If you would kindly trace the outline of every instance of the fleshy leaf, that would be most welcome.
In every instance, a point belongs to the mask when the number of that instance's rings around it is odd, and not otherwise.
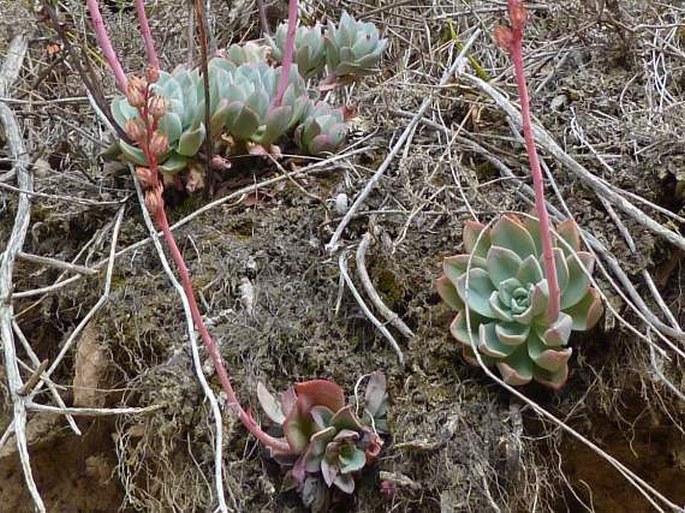
[[[339,430],[350,430],[354,431],[363,429],[360,422],[357,418],[352,409],[352,404],[342,408],[335,413],[329,422]]]
[[[534,318],[542,314],[546,310],[549,300],[549,288],[547,280],[545,279],[535,284],[531,300],[532,314],[533,318]]]
[[[457,290],[461,299],[466,303],[471,310],[478,314],[492,318],[494,314],[489,304],[489,300],[494,288],[487,271],[477,268],[467,273],[463,274],[457,281]],[[468,279],[468,292],[465,286]]]
[[[179,139],[177,152],[181,155],[191,157],[197,154],[205,138],[205,127],[202,122],[196,129],[184,132]]]
[[[565,346],[568,342],[572,328],[573,321],[570,315],[561,311],[559,316],[553,324],[545,326],[536,326],[536,330],[539,337],[546,345],[552,347]]]
[[[320,469],[324,480],[328,487],[331,487],[336,478],[339,474],[339,466],[331,464],[325,456],[321,463]]]
[[[280,404],[276,399],[261,382],[258,382],[257,387],[257,396],[261,406],[266,414],[275,424],[282,425],[286,418],[283,412]]]
[[[456,311],[463,309],[464,305],[459,296],[455,287],[446,275],[441,275],[435,282],[435,286],[436,290],[445,303],[451,308]]]
[[[180,138],[183,130],[180,118],[175,112],[169,112],[160,119],[158,129],[168,137],[169,144],[171,145]]]
[[[561,300],[561,309],[564,310],[575,305],[583,299],[587,293],[590,287],[590,279],[588,275],[592,274],[594,266],[594,257],[591,253],[585,252],[579,252],[574,255],[569,255],[566,260],[569,272],[569,282],[566,288],[562,291]]]
[[[481,353],[494,358],[501,359],[505,358],[516,350],[518,346],[503,344],[499,339],[496,333],[496,323],[489,323],[487,324],[481,324],[479,328],[479,350]]]
[[[314,422],[318,429],[322,430],[328,428],[332,424],[331,420],[334,414],[332,411],[325,406],[315,405],[310,408],[309,412]]]
[[[541,255],[543,250],[542,245],[542,240],[540,228],[540,223],[538,218],[529,216],[524,216],[522,221],[528,232],[531,236],[535,244],[536,251],[537,255]]]
[[[129,144],[122,140],[120,140],[119,143],[122,153],[126,160],[136,165],[143,166],[147,165],[147,161],[142,150]]]
[[[449,257],[443,258],[443,268],[445,275],[455,285],[460,276],[464,274],[469,267],[469,261],[470,263],[470,269],[477,268],[486,269],[486,259],[474,255],[473,257],[469,254],[462,254]]]
[[[491,244],[490,240],[490,236],[488,232],[486,232],[481,236],[481,231],[482,233],[486,226],[476,221],[466,221],[463,230],[463,240],[465,253],[470,254],[472,253],[477,256],[485,257]],[[476,249],[476,243],[478,239],[480,235],[480,240],[478,243],[478,247]]]
[[[537,366],[534,371],[534,379],[539,383],[556,391],[561,389],[567,381],[569,372],[568,365],[563,365],[557,372],[551,373]]]
[[[581,240],[578,226],[573,220],[569,219],[558,224],[556,230],[558,236],[570,245],[572,252],[563,244],[557,244],[563,250],[565,255],[569,255],[573,252],[579,252],[581,245]]]
[[[500,246],[512,250],[522,259],[532,254],[536,254],[535,242],[518,217],[511,215],[504,215],[495,223],[490,232],[491,242],[493,246]]]
[[[512,322],[514,319],[510,311],[505,307],[500,299],[500,291],[493,291],[489,299],[489,304],[494,314],[494,317],[502,321],[507,322]]]
[[[311,380],[296,384],[295,389],[298,399],[298,403],[302,404],[306,410],[315,405],[320,405],[328,407],[332,411],[336,412],[344,407],[345,403],[345,397],[343,389],[335,383],[327,380]]]
[[[163,173],[172,175],[177,173],[181,171],[186,168],[188,160],[186,157],[181,156],[174,152],[173,152],[168,159],[165,160],[163,164],[159,166],[160,169]]]
[[[561,367],[566,365],[572,354],[572,348],[556,349],[550,348],[543,343],[536,334],[531,334],[528,340],[528,354],[531,360],[538,366],[552,373],[557,372]]]
[[[576,331],[584,331],[593,327],[601,317],[603,310],[601,298],[598,291],[593,288],[590,288],[584,298],[574,306],[565,310],[566,313],[572,317],[573,321],[572,329]]]
[[[523,261],[515,277],[523,284],[536,283],[543,279],[543,270],[536,256],[534,255],[528,255]]]
[[[520,345],[526,341],[530,332],[530,326],[517,323],[507,323],[501,322],[496,324],[495,331],[498,338],[503,344],[514,345]]]
[[[533,376],[533,364],[528,355],[526,346],[523,345],[505,360],[496,361],[496,365],[500,372],[504,382],[515,386],[524,385],[530,382]]]
[[[554,258],[554,262],[556,269],[557,278],[559,290],[563,291],[568,284],[569,276],[569,271],[566,263],[566,259],[563,251],[559,248],[553,248]],[[541,261],[542,259],[545,257],[541,257]]]
[[[348,474],[340,474],[335,478],[334,482],[335,486],[345,493],[350,494],[354,493],[355,486],[355,482],[352,476]]]
[[[310,438],[315,432],[315,427],[310,417],[307,412],[308,408],[304,408],[302,404],[298,402],[288,415],[283,424],[284,434],[292,451],[296,454],[300,454],[306,449],[309,444]]]
[[[344,474],[361,470],[366,464],[366,457],[364,452],[352,446],[349,450],[345,450],[340,454],[341,472]]]
[[[450,331],[453,337],[466,346],[471,346],[472,342],[477,343],[478,339],[478,334],[474,331],[469,334],[466,322],[466,310],[461,310],[450,325]],[[471,329],[475,331],[478,327],[478,323],[472,313],[471,318]]]
[[[512,277],[516,276],[518,271],[522,264],[522,260],[514,251],[498,246],[492,246],[487,253],[486,268],[489,274],[491,282],[498,288],[498,284]]]

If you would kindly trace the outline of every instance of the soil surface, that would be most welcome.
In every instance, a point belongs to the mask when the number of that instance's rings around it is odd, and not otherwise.
[[[486,93],[458,75],[439,87],[440,78],[469,37],[479,30],[466,72],[483,78],[514,101],[517,93],[509,60],[490,38],[495,25],[507,22],[502,1],[434,2],[427,6],[377,0],[371,3],[304,3],[308,19],[338,18],[342,8],[377,24],[391,41],[381,72],[333,97],[358,109],[344,157],[308,169],[309,160],[285,156],[279,168],[261,157],[240,157],[219,178],[214,196],[169,192],[165,197],[171,222],[184,221],[174,232],[190,271],[206,323],[218,344],[240,399],[263,421],[255,390],[259,381],[278,391],[297,381],[318,378],[336,380],[351,396],[360,377],[381,369],[388,378],[390,433],[378,462],[364,473],[353,497],[337,497],[331,512],[647,512],[672,510],[648,491],[652,504],[606,460],[615,457],[674,505],[685,505],[685,461],[683,340],[671,335],[659,340],[630,295],[630,286],[663,324],[670,322],[649,288],[650,275],[674,323],[684,322],[682,253],[622,209],[608,207],[604,197],[547,150],[540,153],[555,182],[547,187],[551,204],[574,219],[606,249],[595,277],[606,299],[606,315],[594,330],[573,337],[570,382],[557,394],[535,384],[519,389],[535,408],[463,361],[448,328],[454,315],[433,290],[443,257],[462,252],[462,223],[475,217],[486,222],[506,211],[531,212],[527,161],[521,141],[502,109]],[[18,259],[13,275],[13,317],[39,361],[53,361],[67,342],[72,346],[51,378],[67,406],[105,408],[154,407],[142,414],[76,418],[78,437],[63,416],[43,411],[29,413],[27,432],[31,468],[48,512],[212,512],[217,504],[214,482],[215,423],[193,365],[182,304],[151,245],[131,178],[99,157],[112,138],[93,112],[77,69],[88,60],[108,96],[116,91],[79,2],[58,2],[59,19],[75,46],[69,51],[40,12],[29,11],[24,2],[0,0],[0,58],[4,59],[13,35],[28,33],[30,50],[6,101],[20,120],[35,179],[30,228],[22,251],[95,269],[95,273],[75,274],[42,262]],[[536,120],[572,159],[666,228],[679,235],[683,226],[683,120],[685,115],[684,10],[665,1],[531,2],[524,54]],[[247,512],[305,512],[298,495],[284,490],[283,473],[223,405],[223,479],[229,509]],[[354,252],[367,232],[372,238],[365,264],[380,298],[415,332],[411,340],[389,327],[407,359],[405,366],[341,281],[341,260],[361,292]],[[189,7],[162,0],[150,3],[149,15],[165,68],[187,60]],[[126,70],[139,71],[145,59],[131,2],[101,2],[105,19]],[[217,47],[259,37],[259,16],[253,3],[212,3],[211,26]],[[435,100],[345,231],[337,252],[325,248],[345,211],[377,170],[424,100],[431,93]],[[0,513],[33,511],[14,437],[0,443]],[[5,135],[0,128],[0,187],[0,228],[0,246],[8,242],[18,206]],[[108,298],[85,327],[74,331],[103,296],[113,227],[120,208],[123,212]],[[14,411],[1,366],[0,434],[12,424]],[[602,456],[534,409],[544,409],[605,452]],[[16,347],[25,381],[36,367],[17,334]],[[216,394],[221,390],[207,353],[201,348],[203,371]],[[283,19],[286,5],[276,2],[267,9],[271,21]],[[53,395],[41,389],[33,401],[55,406]],[[188,216],[221,197],[226,200],[187,220]],[[381,492],[381,481],[393,483],[392,493]],[[296,151],[290,141],[283,142],[284,154]]]

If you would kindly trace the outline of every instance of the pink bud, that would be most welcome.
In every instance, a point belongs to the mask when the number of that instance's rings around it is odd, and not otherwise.
[[[161,96],[153,96],[149,103],[148,112],[157,120],[164,116],[167,112],[167,104],[165,98]]]
[[[150,83],[154,83],[158,81],[160,75],[158,67],[148,66],[145,73],[146,78],[149,84]]]
[[[144,140],[146,133],[145,127],[140,119],[137,118],[133,119],[128,119],[124,127],[126,135],[134,142],[138,143]]]
[[[506,50],[510,49],[512,45],[514,37],[512,30],[506,27],[502,26],[497,26],[494,31],[494,38],[497,45]]]
[[[168,139],[166,135],[160,132],[155,132],[149,144],[149,149],[151,153],[157,157],[160,157],[166,154],[169,150]]]
[[[191,193],[204,188],[205,184],[204,179],[204,172],[200,169],[194,166],[189,170],[188,178],[186,184],[186,188],[187,192]]]
[[[128,86],[126,96],[129,104],[133,107],[137,109],[142,108],[145,104],[145,99],[144,94],[139,90]]]
[[[385,480],[386,481],[381,481],[380,485],[380,489],[381,493],[382,493],[388,497],[392,497],[396,492],[397,488],[395,484],[389,481]]]
[[[516,30],[523,30],[527,16],[527,11],[523,3],[519,3],[511,8],[510,14],[512,26]]]
[[[149,188],[154,186],[157,182],[156,175],[152,170],[146,167],[136,167],[136,175],[138,179],[145,188]]]
[[[210,167],[215,170],[222,170],[229,169],[232,165],[230,161],[223,157],[219,155],[214,155],[210,162]]]
[[[133,75],[129,80],[128,85],[129,89],[130,88],[136,89],[143,93],[147,90],[147,84],[146,80],[138,76]]]
[[[162,196],[162,191],[163,189],[160,183],[159,187],[146,191],[144,201],[146,206],[148,210],[151,214],[156,215],[160,210],[164,208],[164,202]]]

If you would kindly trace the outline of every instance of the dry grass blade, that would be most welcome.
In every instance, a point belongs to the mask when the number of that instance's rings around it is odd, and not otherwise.
[[[416,128],[433,101],[430,96],[423,101],[416,114],[407,126],[385,159],[361,192],[340,222],[330,240],[326,245],[326,250],[332,253],[336,251],[340,246],[339,242],[345,229],[390,166],[393,160],[397,156]],[[439,87],[445,86],[450,79],[467,63],[467,55],[471,47],[481,34],[480,28],[471,35],[450,67],[444,73],[439,83]]]

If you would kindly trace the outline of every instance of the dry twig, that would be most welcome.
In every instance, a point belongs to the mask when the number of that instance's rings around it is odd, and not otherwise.
[[[372,236],[368,231],[362,238],[356,253],[356,264],[357,274],[369,298],[374,305],[385,319],[406,337],[412,339],[414,335],[410,328],[403,322],[399,315],[392,311],[383,301],[374,287],[366,268],[365,261],[365,256],[372,239]]]
[[[408,140],[418,125],[421,119],[433,101],[433,97],[429,96],[422,103],[417,112],[378,169],[341,220],[329,242],[326,246],[326,250],[332,253],[339,249],[339,241],[345,229],[363,203],[376,186],[394,159]],[[444,73],[439,83],[438,88],[445,86],[448,82],[467,62],[467,53],[480,34],[480,30],[476,30],[470,37],[453,63]]]
[[[342,278],[365,315],[380,332],[386,338],[397,355],[400,365],[404,366],[405,361],[403,353],[393,336],[383,324],[374,315],[365,303],[349,275],[347,263],[347,252],[342,252],[339,258],[339,267]]]
[[[27,398],[20,394],[23,384],[19,370],[14,338],[12,329],[13,313],[11,298],[14,262],[17,254],[22,249],[30,221],[31,207],[29,194],[19,194],[14,223],[10,237],[0,260],[0,331],[10,395],[13,405],[13,420],[15,436],[21,464],[27,486],[35,507],[40,512],[47,511],[36,485],[31,468],[26,436],[27,406]],[[4,128],[11,157],[13,161],[19,188],[30,193],[33,189],[33,177],[28,165],[28,159],[17,120],[13,112],[4,102],[0,100],[0,122]],[[10,46],[9,57],[0,69],[0,98],[8,96],[8,87],[17,76],[23,62],[23,57],[27,47],[27,39],[25,35],[19,35],[14,38]]]

